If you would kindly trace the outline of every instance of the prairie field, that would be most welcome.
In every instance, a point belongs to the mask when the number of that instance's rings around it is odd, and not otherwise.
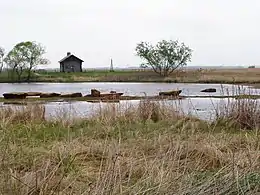
[[[245,68],[243,69],[199,69],[195,70],[189,69],[181,71],[176,71],[166,77],[163,77],[157,74],[150,70],[144,70],[140,69],[132,70],[118,70],[111,72],[108,70],[86,70],[80,73],[70,73],[52,72],[48,71],[44,72],[39,72],[35,71],[32,76],[29,82],[159,82],[182,83],[220,83],[243,84],[259,84],[260,82],[259,75],[260,77],[260,68]],[[18,82],[17,77],[10,77],[10,74],[4,72],[0,74],[0,82]],[[20,82],[28,82],[25,75],[22,75]]]
[[[260,175],[259,171],[260,163],[260,137],[259,133],[260,117],[257,100],[251,99],[240,99],[235,102],[226,104],[222,109],[216,111],[216,119],[210,122],[183,115],[182,111],[173,109],[147,100],[141,100],[138,106],[133,106],[123,112],[120,111],[112,104],[104,108],[91,118],[68,120],[64,117],[47,121],[44,116],[45,111],[43,105],[31,105],[18,110],[11,107],[1,108],[0,113],[1,148],[0,161],[0,194],[104,194],[178,194],[182,195],[197,194],[255,194],[260,191]]]
[[[43,81],[56,81],[67,82],[65,81],[74,82],[82,82],[86,81],[101,82],[166,82],[189,83],[224,83],[251,84],[260,83],[260,68],[248,69],[205,69],[195,70],[177,71],[173,73],[167,77],[162,77],[152,71],[148,70],[124,70],[111,72],[107,71],[88,71],[81,73],[49,73],[43,74],[37,78]]]

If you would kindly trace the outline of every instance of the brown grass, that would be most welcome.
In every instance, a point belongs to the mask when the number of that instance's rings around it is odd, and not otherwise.
[[[11,107],[13,106],[5,107],[0,109],[0,120],[3,121],[8,121],[8,123],[17,123],[21,122],[25,123],[39,121],[44,121],[45,119],[45,109],[44,105],[36,104],[32,104],[34,105],[23,106]]]
[[[148,99],[143,99],[135,106],[130,103],[123,106],[119,104],[110,104],[103,108],[100,108],[99,113],[95,114],[93,118],[97,120],[104,121],[114,121],[112,122],[120,121],[128,121],[129,123],[136,122],[146,123],[147,121],[151,121],[156,122],[164,120],[177,120],[184,117],[183,111],[179,111],[175,110],[173,105],[171,106],[165,104],[164,101],[155,101]]]
[[[164,107],[164,105],[149,101],[143,101],[136,107],[130,106],[122,113],[114,104],[100,112],[96,118],[75,122],[66,126],[58,121],[44,121],[38,122],[38,118],[25,118],[20,113],[15,117],[16,112],[12,111],[12,115],[1,117],[8,121],[4,123],[0,120],[1,125],[0,160],[0,194],[7,194],[133,194],[224,194],[254,194],[259,191],[260,181],[259,167],[260,151],[259,136],[257,131],[246,133],[237,128],[235,133],[230,133],[226,125],[218,126],[194,119],[185,117],[171,108]],[[19,120],[7,120],[8,118],[19,118]],[[28,110],[35,108],[29,107],[24,114],[28,114]]]
[[[199,81],[207,81],[211,82],[216,81],[214,82],[233,83],[259,83],[260,81],[260,77],[259,79],[260,73],[260,69],[258,68],[252,69],[248,69],[244,68],[246,69],[229,69],[209,70],[201,73],[201,75]]]
[[[223,106],[217,113],[217,118],[220,122],[224,120],[238,126],[238,128],[243,129],[248,129],[250,130],[259,129],[260,125],[260,109],[259,105],[258,100],[252,99],[239,99],[235,100],[229,100],[227,104],[221,105]]]
[[[245,98],[251,94],[252,90],[247,90],[241,86],[235,86],[237,87],[233,87],[232,91],[224,91],[224,89],[222,89],[222,93],[231,96],[238,94],[250,94],[248,95],[244,95],[244,99],[242,95],[241,98],[232,99],[234,98],[228,98],[226,103],[222,103],[216,111],[216,122],[226,122],[229,124],[227,125],[236,126],[238,129],[253,130],[259,129],[260,125],[260,107],[258,99],[249,98]]]
[[[150,70],[142,71],[138,70],[118,71],[113,72],[103,71],[93,71],[81,73],[72,73],[68,74],[62,73],[50,73],[50,75],[42,75],[35,80],[36,81],[49,82],[47,81],[64,82],[82,82],[86,81],[93,82],[152,82],[173,82],[196,83],[248,83],[252,84],[256,83],[260,83],[260,78],[259,80],[260,72],[260,68],[246,68],[242,69],[204,69],[192,70],[190,69],[178,71],[173,72],[172,74],[165,78],[157,74]]]

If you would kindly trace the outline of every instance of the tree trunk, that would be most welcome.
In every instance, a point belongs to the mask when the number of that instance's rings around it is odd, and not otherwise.
[[[21,77],[18,69],[16,69],[17,80],[20,81]]]
[[[15,76],[16,68],[13,68],[11,72],[11,80],[14,81],[15,81],[14,74]]]
[[[18,79],[19,83],[21,81],[21,77],[23,72],[23,70],[20,66],[20,70],[19,68],[16,68],[16,72]]]
[[[4,59],[2,55],[0,58],[1,62],[0,67],[0,73],[2,73],[4,64]]]
[[[31,77],[31,69],[28,70],[27,81],[30,81]]]

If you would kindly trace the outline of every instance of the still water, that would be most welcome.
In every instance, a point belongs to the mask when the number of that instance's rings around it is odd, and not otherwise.
[[[37,92],[52,92],[65,93],[80,92],[84,95],[89,94],[91,89],[95,88],[103,92],[115,91],[124,93],[124,95],[157,95],[161,91],[166,91],[178,89],[182,90],[181,96],[182,95],[194,96],[217,95],[253,94],[260,94],[260,89],[252,89],[248,86],[244,86],[241,90],[236,86],[227,84],[223,85],[219,84],[187,84],[177,83],[179,84],[171,83],[24,83],[18,84],[0,83],[0,94],[8,92],[26,92],[30,91]],[[49,102],[45,104],[46,112],[46,118],[50,119],[52,118],[67,117],[71,118],[88,117],[92,116],[97,113],[103,108],[110,105],[111,107],[111,103],[92,103],[81,101],[74,101],[70,102]],[[205,120],[209,120],[213,119],[217,109],[228,101],[227,99],[209,98],[187,98],[189,99],[179,100],[163,101],[162,103],[172,107],[185,113]],[[123,110],[138,104],[138,100],[133,101],[121,101],[115,105],[118,109]],[[217,92],[212,94],[206,93],[201,93],[200,91],[207,88],[216,88]],[[8,106],[3,103],[0,103],[0,106]],[[67,116],[63,116],[65,112]]]
[[[101,112],[101,111],[114,105],[117,110],[126,110],[131,107],[139,105],[139,100],[134,100],[132,101],[120,101],[120,103],[90,103],[81,101],[69,102],[61,102],[57,103],[57,102],[48,103],[45,105],[46,111],[46,118],[50,119],[53,118],[61,118],[61,117],[65,118],[67,117],[71,119],[75,117],[78,118],[82,118],[89,117]],[[207,98],[188,98],[190,99],[164,101],[160,103],[164,105],[162,106],[167,106],[187,115],[193,116],[205,120],[213,120],[216,112],[220,106],[225,104],[228,100],[227,99]],[[67,113],[64,115],[62,114]]]
[[[182,95],[192,95],[196,96],[205,95],[210,95],[205,93],[201,93],[200,91],[207,88],[216,88],[217,92],[212,95],[226,95],[227,91],[232,94],[234,92],[238,93],[238,87],[233,85],[225,84],[193,84],[171,83],[112,83],[110,82],[106,83],[94,82],[92,83],[22,83],[18,84],[4,83],[0,83],[0,95],[7,92],[26,92],[30,91],[37,92],[52,92],[63,93],[80,92],[84,95],[89,94],[90,90],[94,88],[103,92],[115,91],[124,93],[124,95],[144,95],[145,92],[147,96],[148,95],[157,95],[161,91],[168,91],[177,89],[182,90]],[[260,94],[260,90],[256,89],[252,90],[249,86],[244,86],[240,93],[249,93],[249,89],[251,94]]]

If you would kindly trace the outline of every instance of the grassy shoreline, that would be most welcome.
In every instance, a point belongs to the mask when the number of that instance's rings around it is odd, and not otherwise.
[[[241,100],[240,104],[231,105],[220,113],[219,118],[212,122],[206,122],[191,117],[183,116],[181,112],[144,100],[137,106],[123,112],[118,112],[113,105],[105,108],[93,118],[76,120],[67,120],[64,116],[52,121],[45,121],[44,116],[44,107],[37,105],[21,110],[14,110],[10,108],[0,109],[0,128],[1,138],[0,147],[1,151],[0,158],[0,194],[105,194],[175,194],[179,195],[186,194],[254,194],[260,191],[259,156],[260,141],[259,132],[259,120],[260,112],[255,109],[254,100]]]
[[[256,68],[257,69],[234,69],[204,70],[197,70],[177,71],[173,73],[167,77],[162,77],[155,73],[151,71],[133,70],[124,70],[111,72],[98,70],[92,71],[88,71],[80,73],[71,73],[49,72],[35,72],[32,77],[30,81],[26,81],[24,76],[20,82],[56,82],[60,83],[87,82],[128,82],[167,83],[201,83],[214,84],[212,83],[220,84],[260,84],[260,79],[259,77],[260,73],[260,69]],[[17,83],[16,79],[12,80],[9,78],[7,73],[0,73],[0,83]]]
[[[21,81],[0,81],[0,83],[11,83],[15,84],[20,83],[91,83],[95,82],[100,83],[176,83],[195,84],[225,84],[244,85],[257,85],[257,88],[259,88],[260,81],[247,81],[249,82],[243,81],[222,81],[208,80],[202,81],[204,80],[196,81],[170,81],[156,80],[152,81],[144,80],[102,80],[92,80],[72,81],[68,81],[70,80],[64,81],[57,79],[56,81],[55,79],[51,80],[45,80],[47,79],[43,80],[39,80]]]

